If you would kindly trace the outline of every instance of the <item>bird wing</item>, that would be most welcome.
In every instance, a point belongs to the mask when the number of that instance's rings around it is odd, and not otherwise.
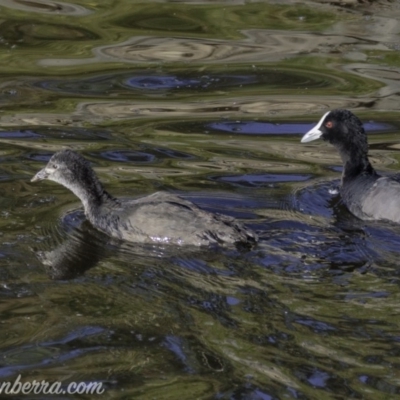
[[[223,215],[211,213],[201,209],[191,202],[180,197],[166,192],[157,192],[149,196],[125,202],[117,214],[123,226],[120,230],[122,239],[133,241],[144,241],[145,236],[152,242],[201,245],[212,243],[230,243],[245,242],[252,238],[255,243],[256,236],[233,218]]]
[[[373,219],[384,219],[396,222],[400,222],[400,184],[399,182],[388,177],[380,177],[367,192],[362,204],[362,211],[369,217]]]

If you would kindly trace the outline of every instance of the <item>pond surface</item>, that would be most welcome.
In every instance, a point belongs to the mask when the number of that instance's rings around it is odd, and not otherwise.
[[[368,132],[373,166],[384,173],[399,173],[400,3],[385,1],[282,1],[95,1],[0,0],[0,284],[0,381],[14,381],[20,373],[24,381],[102,382],[106,390],[104,398],[127,399],[387,399],[400,397],[400,225],[359,221],[346,210],[337,192],[342,164],[334,148],[323,142],[300,145],[300,138],[329,108],[351,108],[364,122]],[[134,197],[162,190],[178,193],[206,209],[236,217],[259,233],[260,243],[253,251],[243,252],[232,249],[195,250],[117,243],[96,230],[86,221],[79,201],[66,189],[51,182],[29,183],[57,149],[72,148],[90,160],[107,188],[115,196]]]

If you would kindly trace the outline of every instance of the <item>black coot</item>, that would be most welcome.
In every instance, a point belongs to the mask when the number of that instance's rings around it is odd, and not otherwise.
[[[393,178],[379,176],[368,160],[368,146],[366,133],[360,120],[351,112],[347,110],[337,109],[323,115],[317,125],[303,136],[300,142],[305,143],[321,138],[332,144],[339,151],[343,164],[343,171],[340,191],[343,201],[351,212],[359,218],[367,220],[378,220],[382,219],[396,222],[400,222],[400,183]]]

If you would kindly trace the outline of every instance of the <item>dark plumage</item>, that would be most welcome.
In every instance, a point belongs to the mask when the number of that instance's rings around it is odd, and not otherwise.
[[[82,201],[87,218],[95,227],[113,237],[133,242],[150,243],[154,242],[187,245],[235,244],[249,246],[257,242],[257,235],[252,231],[230,217],[205,211],[188,201],[178,196],[163,192],[157,192],[152,195],[132,200],[114,198],[103,187],[87,160],[78,154],[70,150],[63,150],[54,154],[45,168],[40,171],[33,177],[32,181],[47,179],[57,182],[69,189]]]
[[[343,171],[340,191],[343,201],[352,213],[361,219],[378,220],[382,219],[396,222],[400,222],[400,183],[395,179],[381,176],[377,173],[369,162],[367,137],[361,121],[351,111],[338,109],[326,113],[314,128],[305,134],[300,142],[304,143],[321,138],[329,142],[337,148],[343,162]]]

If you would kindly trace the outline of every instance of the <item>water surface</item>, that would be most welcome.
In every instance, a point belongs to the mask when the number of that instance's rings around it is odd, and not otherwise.
[[[369,138],[373,165],[385,174],[399,172],[399,53],[400,9],[396,2],[318,2],[228,1],[212,2],[124,1],[110,2],[0,0],[0,205],[0,313],[0,381],[13,381],[20,373],[24,381],[103,382],[107,398],[164,399],[329,399],[346,398],[389,399],[400,395],[398,378],[400,329],[399,257],[400,227],[391,223],[359,221],[348,212],[338,193],[341,165],[337,152],[324,142],[300,145],[300,138],[327,110],[338,107],[349,108],[363,119]],[[68,190],[51,182],[29,183],[57,149],[72,148],[90,160],[107,188],[114,196],[133,197],[164,190],[182,195],[208,210],[234,216],[258,232],[261,241],[253,251],[241,252],[235,249],[183,249],[116,242],[92,227],[85,219],[79,201]]]

